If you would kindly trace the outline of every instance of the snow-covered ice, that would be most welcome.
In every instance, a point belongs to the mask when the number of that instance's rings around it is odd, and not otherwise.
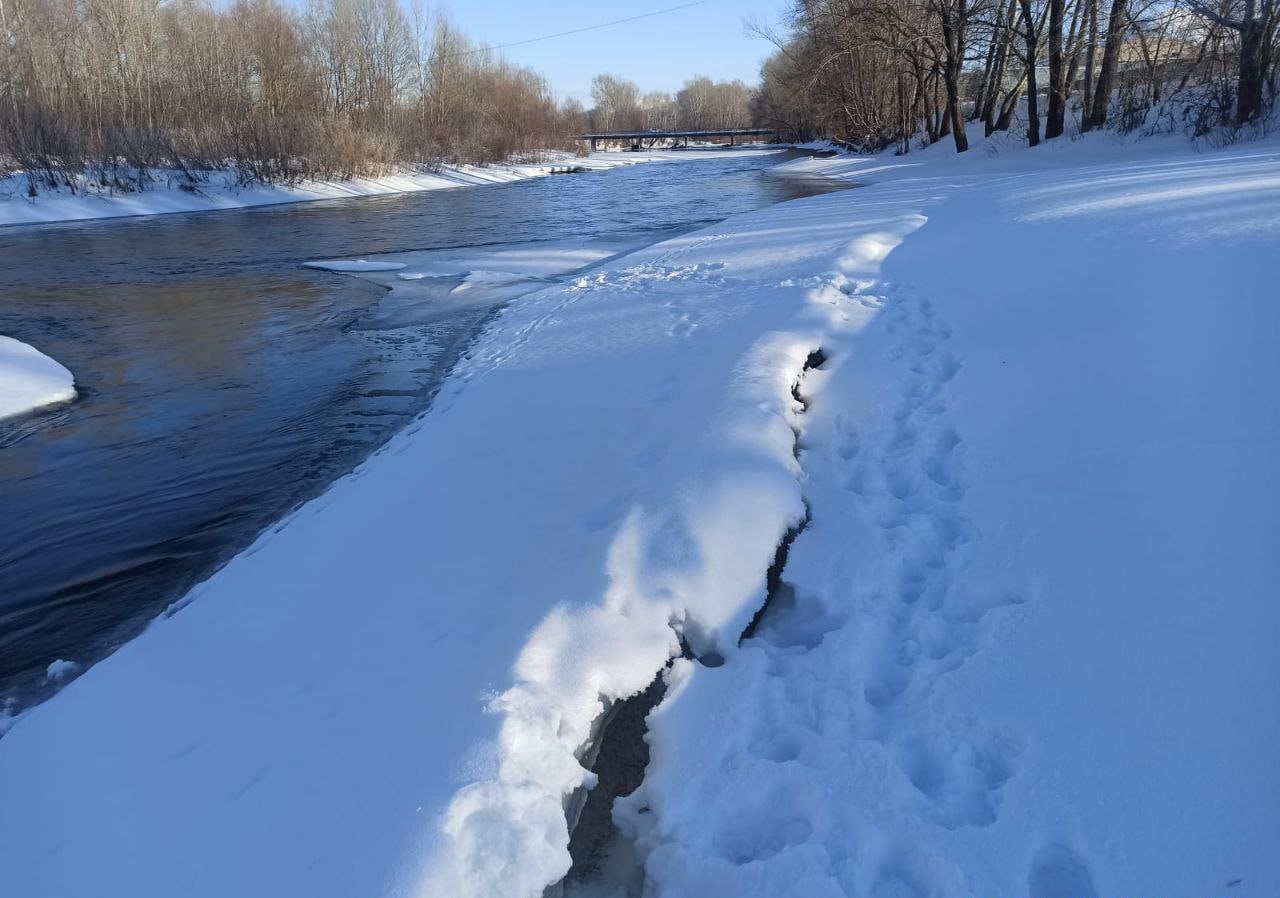
[[[15,895],[45,896],[538,896],[569,869],[566,799],[595,780],[579,761],[608,703],[643,690],[667,665],[668,697],[649,718],[652,758],[643,784],[615,813],[651,896],[823,896],[1280,895],[1277,743],[1280,737],[1276,532],[1280,532],[1280,369],[1273,261],[1280,238],[1280,155],[1274,142],[1194,153],[1172,138],[1124,146],[1098,135],[1061,147],[951,157],[940,148],[900,158],[833,157],[790,164],[793,174],[853,178],[864,187],[762,209],[615,259],[507,305],[422,416],[365,464],[266,534],[145,633],[16,722],[0,742],[0,864]],[[502,264],[395,256],[405,269],[359,275],[403,286],[507,270]],[[796,533],[777,583],[766,585],[779,542]]]
[[[29,345],[7,336],[0,335],[0,420],[49,406],[72,401],[76,396],[73,375],[63,365]]]
[[[364,313],[357,326],[385,328],[427,323],[468,308],[489,308],[543,288],[558,278],[581,272],[654,241],[653,234],[637,236],[618,236],[495,244],[469,248],[436,249],[384,254],[375,259],[310,262],[306,265],[362,277],[387,288],[389,293]]]
[[[347,273],[376,275],[386,272],[396,272],[393,278],[375,276],[368,279],[393,289],[402,281],[442,278],[460,278],[459,286],[465,283],[475,286],[507,284],[514,279],[548,279],[601,263],[608,259],[636,249],[653,240],[648,237],[611,236],[598,238],[549,240],[383,254],[371,259],[317,261],[305,263],[310,266]]]

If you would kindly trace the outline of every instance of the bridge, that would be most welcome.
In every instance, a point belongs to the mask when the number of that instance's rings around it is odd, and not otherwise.
[[[599,142],[604,141],[630,142],[633,149],[639,149],[645,146],[653,147],[658,141],[671,140],[674,146],[688,146],[690,140],[707,140],[728,138],[729,145],[734,145],[737,138],[772,136],[776,137],[777,131],[772,128],[739,128],[737,129],[681,130],[666,131],[656,130],[591,133],[580,135],[578,139],[591,142],[592,151],[596,150]]]

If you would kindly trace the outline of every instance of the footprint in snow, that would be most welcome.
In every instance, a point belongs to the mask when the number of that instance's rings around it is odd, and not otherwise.
[[[1028,898],[1098,898],[1098,893],[1088,866],[1069,846],[1056,843],[1043,847],[1033,860],[1028,880]]]

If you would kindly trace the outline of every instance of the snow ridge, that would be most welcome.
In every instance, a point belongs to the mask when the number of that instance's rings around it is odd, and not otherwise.
[[[864,299],[852,299],[839,289],[849,276],[836,274],[821,279],[786,327],[761,335],[732,371],[728,397],[699,442],[693,476],[677,478],[662,502],[633,506],[609,548],[609,590],[600,606],[557,607],[532,635],[515,667],[517,684],[489,703],[492,711],[503,714],[497,777],[463,787],[450,807],[443,827],[450,840],[422,894],[535,895],[570,869],[567,811],[576,792],[596,784],[583,759],[595,743],[601,718],[613,703],[645,691],[664,668],[673,694],[691,678],[690,665],[700,660],[709,677],[751,635],[771,592],[778,592],[773,568],[801,533],[810,513],[802,494],[801,422],[809,397],[808,382],[826,362],[823,340],[836,330],[863,328],[877,309]],[[738,284],[722,264],[685,261],[724,238],[712,232],[680,243],[650,259],[580,280],[576,289],[651,294],[664,285],[682,285],[661,303],[670,315],[672,337],[687,338],[698,326],[704,311],[689,283]],[[862,274],[874,272],[903,237],[925,223],[922,215],[911,212],[882,216],[881,227],[856,239],[848,248],[841,267]],[[575,299],[568,296],[518,332],[514,352]],[[500,365],[506,355],[485,360]]]
[[[732,650],[764,596],[765,570],[780,540],[804,518],[792,445],[791,379],[811,350],[807,338],[782,333],[765,342],[737,373],[742,397],[719,421],[717,446],[706,450],[722,457],[702,468],[699,476],[676,483],[668,507],[630,511],[608,551],[609,589],[600,606],[555,608],[534,632],[515,666],[516,684],[489,703],[492,711],[503,715],[498,750],[500,765],[496,779],[464,786],[448,809],[443,829],[453,842],[428,881],[423,895],[536,895],[570,868],[567,803],[576,791],[596,784],[582,760],[598,737],[599,722],[612,704],[646,690],[656,675],[686,651],[713,664]],[[651,273],[672,262],[670,255],[642,269]]]
[[[839,275],[819,294],[875,315],[892,339],[887,353],[898,376],[893,396],[874,426],[864,429],[839,410],[824,410],[822,396],[850,387],[849,348],[833,353],[831,371],[815,370],[803,383],[803,396],[814,404],[801,423],[806,500],[814,511],[811,525],[799,534],[782,575],[784,586],[737,657],[658,709],[650,719],[655,762],[641,789],[619,805],[618,817],[643,859],[651,889],[667,897],[718,894],[819,895],[961,895],[969,886],[943,855],[909,849],[918,833],[897,833],[904,807],[945,830],[990,825],[999,813],[1002,786],[1017,772],[1018,740],[939,706],[930,685],[975,652],[992,611],[1025,598],[1015,593],[968,596],[957,590],[953,575],[975,534],[964,514],[963,441],[947,415],[946,387],[962,363],[946,346],[950,334],[928,301],[906,287]],[[1071,849],[1057,845],[1036,875],[1076,885],[1089,882],[1087,868],[1065,862]],[[858,792],[832,803],[830,787],[875,764],[882,794]],[[874,241],[862,247],[862,258],[879,255]]]

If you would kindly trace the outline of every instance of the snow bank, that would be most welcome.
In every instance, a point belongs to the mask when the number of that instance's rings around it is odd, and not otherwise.
[[[1073,155],[812,159],[802,168],[870,185],[755,212],[620,258],[507,306],[424,415],[358,470],[259,539],[167,618],[17,722],[0,743],[0,867],[23,898],[63,895],[537,896],[569,868],[566,799],[595,778],[580,763],[606,709],[671,665],[669,697],[650,718],[651,764],[642,788],[616,810],[654,895],[1024,895],[1280,893],[1273,800],[1280,776],[1268,753],[1280,735],[1275,602],[1280,414],[1270,265],[1280,234],[1275,148],[1262,145],[1194,156],[1162,145],[1107,161],[1109,145],[1084,142]],[[765,582],[779,542],[798,529],[778,585]],[[378,276],[450,271],[440,259]],[[451,271],[503,271],[491,262]],[[804,371],[819,346],[829,360]]]
[[[74,192],[42,190],[36,197],[29,197],[27,178],[21,173],[0,178],[0,225],[25,224],[218,210],[319,200],[386,195],[518,181],[562,172],[600,170],[643,162],[666,162],[757,153],[762,149],[742,149],[717,152],[650,151],[637,153],[600,152],[581,159],[567,153],[548,153],[546,162],[484,166],[454,165],[427,172],[405,173],[340,181],[306,181],[293,186],[239,185],[234,171],[209,172],[198,185],[192,185],[186,175],[176,171],[153,171],[154,185],[145,191],[123,193],[105,190],[82,177]]]
[[[72,401],[76,396],[73,376],[64,366],[30,346],[7,336],[0,336],[0,420],[52,405]]]

